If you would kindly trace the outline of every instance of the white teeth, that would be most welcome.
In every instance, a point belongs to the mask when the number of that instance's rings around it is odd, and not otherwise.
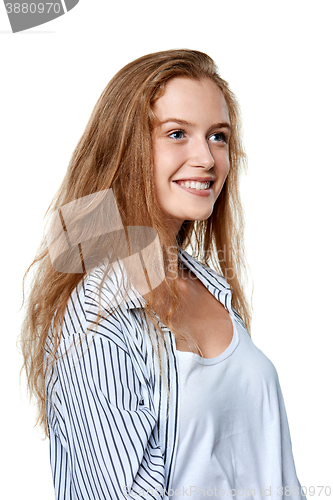
[[[210,185],[210,181],[204,182],[186,181],[180,181],[179,183],[184,186],[188,188],[192,188],[200,190],[203,190],[208,189]]]

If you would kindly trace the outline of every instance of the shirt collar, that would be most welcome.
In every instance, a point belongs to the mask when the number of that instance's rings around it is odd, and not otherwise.
[[[219,300],[223,299],[224,304],[226,304],[226,298],[228,295],[231,302],[231,291],[230,286],[224,277],[223,277],[214,271],[209,267],[199,262],[195,259],[182,248],[178,246],[178,255],[180,260],[187,268],[193,272],[196,276],[213,295]],[[143,308],[146,302],[143,296],[132,286],[131,287],[128,292],[127,298],[124,300],[124,304],[127,309],[139,308]]]

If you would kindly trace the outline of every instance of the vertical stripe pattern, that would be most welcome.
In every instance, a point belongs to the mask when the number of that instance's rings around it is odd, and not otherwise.
[[[150,499],[158,498],[168,499],[168,492],[173,476],[178,440],[179,414],[179,382],[175,339],[170,330],[160,323],[165,337],[160,339],[152,324],[146,321],[146,328],[142,328],[138,309],[142,307],[143,297],[132,288],[126,301],[112,314],[100,320],[96,330],[96,320],[98,308],[98,286],[103,273],[97,268],[74,290],[67,305],[57,359],[45,381],[47,417],[50,440],[50,459],[56,500],[116,500],[126,498],[139,498],[138,492]],[[230,286],[224,278],[197,261],[180,247],[179,254],[182,263],[191,270],[245,329],[242,319],[232,310]],[[114,267],[115,273],[109,273],[102,290],[101,303],[104,313],[109,311],[120,282],[118,272]],[[148,328],[154,341],[163,343],[164,372],[170,391],[170,406],[168,407],[167,392],[159,372],[158,361],[148,334]],[[52,324],[45,348],[45,367],[47,364],[47,353],[52,343]]]

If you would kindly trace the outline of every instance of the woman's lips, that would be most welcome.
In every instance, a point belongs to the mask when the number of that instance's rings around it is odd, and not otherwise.
[[[180,184],[176,181],[171,181],[173,182],[182,189],[183,189],[188,192],[194,194],[198,196],[202,196],[206,197],[210,195],[212,192],[212,187],[207,188],[209,189],[202,190],[198,190],[194,188],[189,188]]]

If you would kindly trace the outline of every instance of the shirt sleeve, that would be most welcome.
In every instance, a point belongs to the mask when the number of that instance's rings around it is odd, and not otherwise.
[[[155,413],[143,399],[143,385],[139,380],[122,336],[122,324],[112,315],[100,322],[96,333],[89,331],[73,333],[62,338],[58,352],[59,356],[56,363],[57,381],[56,388],[58,419],[56,442],[62,447],[58,451],[50,450],[54,460],[53,475],[54,480],[64,474],[62,485],[66,484],[67,492],[63,498],[74,500],[113,500],[127,498],[164,498],[164,459],[154,432],[157,418]]]

